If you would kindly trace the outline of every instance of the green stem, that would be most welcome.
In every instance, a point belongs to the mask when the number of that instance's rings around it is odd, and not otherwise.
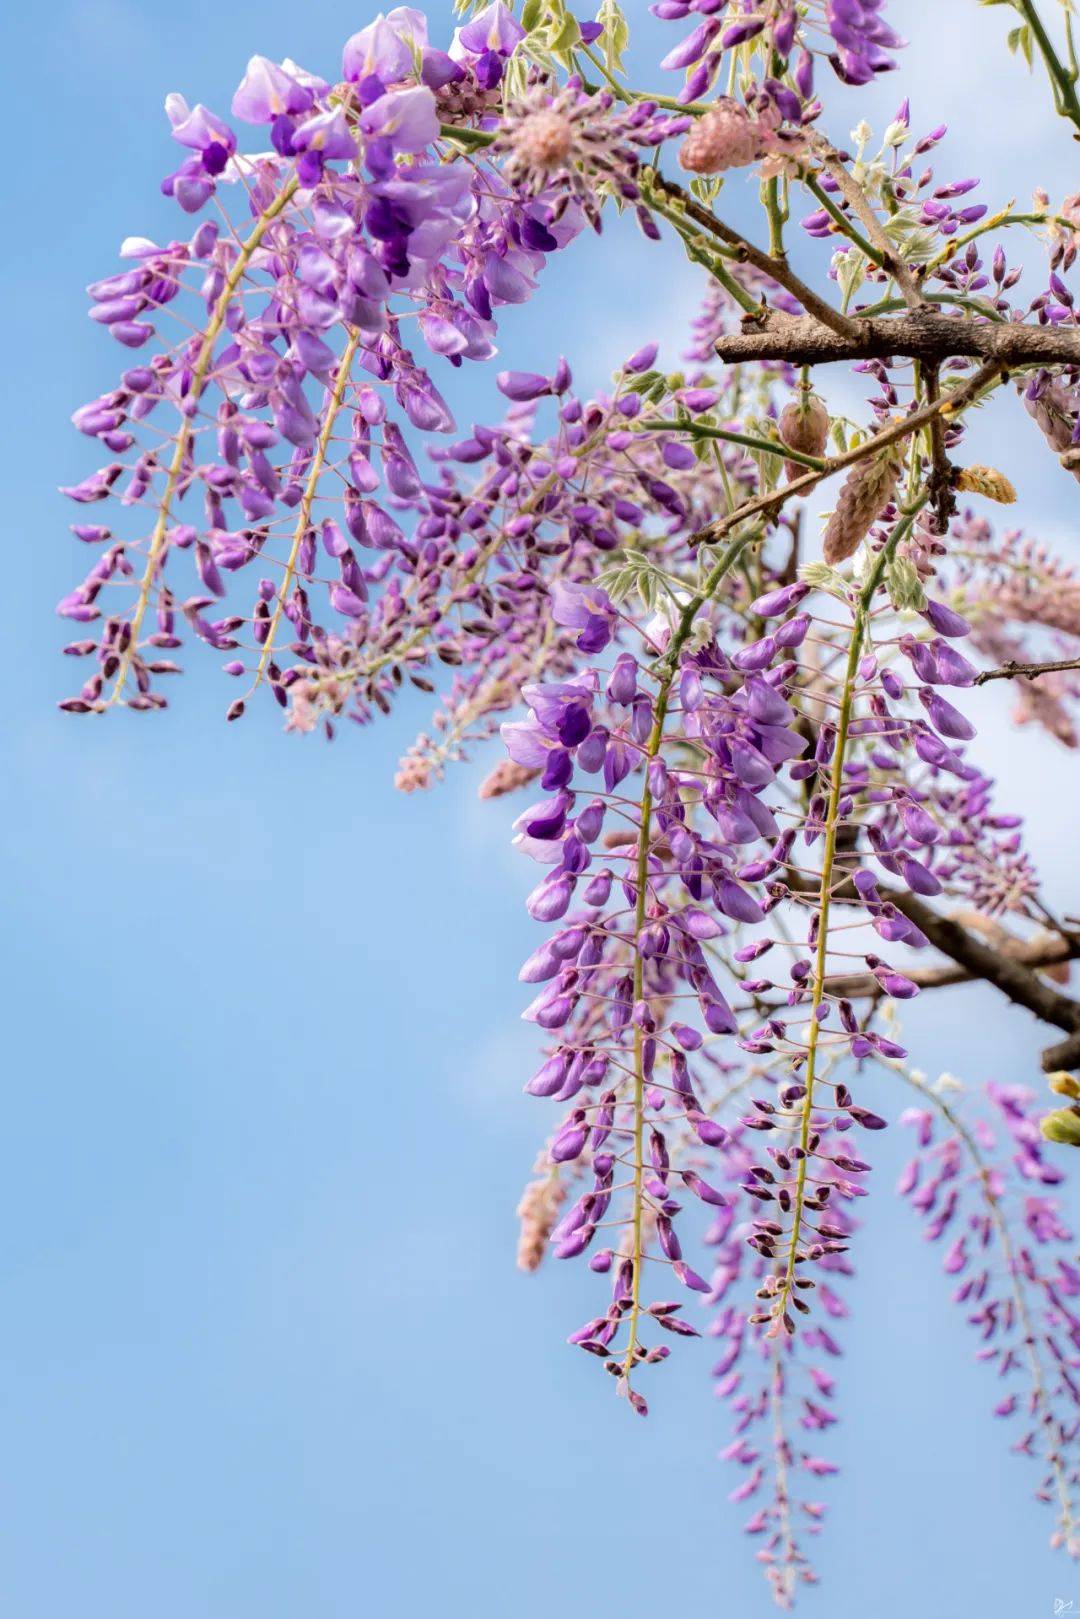
[[[338,364],[334,381],[327,397],[323,422],[304,489],[281,584],[279,588],[249,696],[262,683],[272,658],[275,641],[295,574],[300,548],[311,525],[311,515],[320,482],[329,460],[335,426],[343,405],[353,363],[361,336],[359,329],[352,329]]]
[[[729,293],[735,301],[746,313],[759,316],[762,308],[760,301],[744,289],[726,269],[716,254],[709,251],[702,236],[690,229],[684,216],[661,197],[655,188],[650,186],[646,191],[649,206],[671,224],[683,240],[688,256],[692,261],[700,263]]]
[[[790,460],[817,470],[822,470],[826,464],[823,458],[794,450],[777,441],[728,429],[724,429],[698,422],[669,421],[662,418],[642,418],[637,425],[642,429],[669,432],[673,430],[686,432],[689,436],[720,440],[786,460]]]
[[[769,230],[769,252],[773,257],[782,261],[786,258],[783,237],[783,229],[788,217],[788,212],[781,202],[780,185],[778,178],[772,177],[763,184],[763,197]]]
[[[633,998],[635,1005],[644,998],[644,960],[636,943],[646,921],[653,798],[649,780],[649,766],[661,750],[671,689],[683,647],[689,637],[698,612],[713,596],[754,535],[743,534],[732,540],[714,566],[700,591],[684,607],[659,666],[659,682],[651,731],[645,749],[636,863],[635,950],[633,973]],[[634,1037],[633,1142],[633,1196],[631,1305],[622,1375],[628,1384],[637,1353],[641,1310],[640,1291],[643,1260],[645,1075],[644,1070],[644,1033],[635,1023]]]
[[[790,1242],[783,1278],[774,1300],[774,1323],[784,1322],[795,1278],[805,1205],[820,1023],[817,1013],[824,1000],[829,948],[829,923],[846,750],[850,728],[858,666],[872,602],[896,548],[909,531],[916,515],[929,497],[927,491],[897,522],[870,569],[857,600],[842,689],[825,822],[825,839],[818,895],[818,932],[815,959],[799,1137],[800,1156],[796,1176]]]
[[[654,102],[668,110],[700,116],[710,110],[709,104],[700,102],[683,103],[674,98],[659,93],[631,91],[621,84],[609,71],[606,65],[590,46],[582,44],[578,49],[601,74],[613,93],[625,104],[629,105],[635,102],[644,101]]]
[[[923,293],[927,303],[953,306],[966,308],[986,318],[999,323],[1005,319],[992,306],[969,296],[938,293]],[[910,307],[904,298],[886,297],[872,305],[857,309],[852,312],[854,320],[863,320],[886,314],[904,311]]]
[[[185,400],[185,412],[176,440],[148,549],[135,607],[130,623],[130,636],[121,657],[107,705],[111,706],[122,699],[132,661],[137,651],[140,632],[165,544],[171,512],[192,438],[198,405],[211,372],[214,346],[223,328],[233,297],[268,229],[286,208],[299,184],[295,174],[285,184],[258,218],[250,234],[242,243],[209,318],[192,369],[191,381]]]
[[[950,238],[948,244],[927,264],[927,275],[931,274],[954,259],[960,251],[972,241],[993,230],[1017,224],[1043,224],[1057,217],[1044,213],[1026,212],[1014,213],[1010,204],[975,224],[967,231]]]
[[[1068,118],[1080,131],[1080,103],[1076,91],[1077,73],[1075,68],[1064,66],[1032,0],[1014,0],[1014,4],[1027,23],[1041,54],[1051,82],[1056,110],[1062,116]]]
[[[496,138],[495,132],[481,130],[463,126],[440,124],[440,138],[455,141],[464,146],[471,148],[480,148],[490,146]]]

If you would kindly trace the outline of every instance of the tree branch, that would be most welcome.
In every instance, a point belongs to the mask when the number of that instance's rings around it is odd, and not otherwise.
[[[777,310],[745,318],[741,331],[722,335],[715,344],[716,353],[725,362],[784,359],[795,365],[908,356],[933,364],[958,356],[997,360],[1003,367],[1067,364],[1080,365],[1080,329],[1032,326],[1008,321],[981,321],[925,309],[884,319],[864,317],[855,321],[855,335],[841,334],[813,315],[791,316]]]
[[[899,440],[907,437],[943,414],[953,415],[976,399],[988,387],[994,384],[1003,368],[997,361],[983,366],[954,389],[905,416],[896,418],[872,437],[838,455],[823,460],[817,469],[808,471],[787,483],[750,498],[724,516],[713,521],[690,536],[690,545],[714,544],[736,525],[759,515],[772,516],[789,499],[808,492],[825,479]]]
[[[827,330],[839,336],[853,339],[859,335],[861,322],[836,310],[822,298],[791,269],[786,259],[774,256],[762,250],[718,218],[677,184],[667,179],[656,170],[649,170],[646,184],[667,197],[687,218],[734,250],[735,259],[750,263],[793,294],[811,316]],[[759,318],[756,314],[747,319],[755,322]]]
[[[931,456],[931,471],[930,484],[932,505],[940,534],[947,533],[949,520],[958,508],[952,484],[953,473],[946,449],[944,424],[939,414],[930,424]],[[921,366],[927,399],[931,402],[937,401],[940,393],[940,366],[936,363]]]
[[[877,251],[880,263],[893,278],[909,308],[916,311],[923,307],[924,301],[919,285],[912,271],[893,247],[867,197],[849,172],[841,154],[826,145],[821,151],[824,166],[864,229],[869,241]]]
[[[1040,977],[1021,952],[1007,953],[983,941],[954,918],[941,914],[910,892],[877,884],[882,901],[893,906],[915,924],[933,946],[957,965],[964,977],[938,980],[942,983],[981,980],[991,984],[1015,1004],[1033,1012],[1042,1022],[1067,1032],[1069,1039],[1042,1052],[1043,1071],[1080,1066],[1080,1003],[1062,993]],[[814,884],[789,869],[784,880],[793,892],[810,895],[817,891]],[[850,879],[836,889],[833,897],[842,902],[863,904]],[[1069,959],[1074,943],[1080,947],[1080,934],[1068,943],[1068,953],[1052,958],[1058,960]]]
[[[1007,955],[980,939],[954,919],[938,912],[915,895],[903,890],[886,889],[879,885],[879,891],[885,901],[893,904],[926,935],[932,944],[970,974],[991,983],[1015,1003],[1035,1013],[1042,1021],[1073,1034],[1080,1034],[1080,1003],[1054,988],[1021,960]]]
[[[1032,969],[1055,966],[1080,958],[1080,938],[1069,940],[1043,937],[1029,941],[1016,941],[1015,947],[1003,950],[1004,954]],[[955,963],[950,966],[905,969],[905,975],[922,990],[948,987],[980,981],[979,975]],[[831,976],[826,982],[830,993],[853,1000],[884,994],[875,975],[850,973]]]

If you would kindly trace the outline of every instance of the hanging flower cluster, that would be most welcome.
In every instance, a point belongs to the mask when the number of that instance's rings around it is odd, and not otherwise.
[[[230,720],[265,686],[296,733],[371,724],[412,690],[435,699],[435,714],[397,765],[397,786],[412,794],[495,739],[480,797],[515,796],[514,843],[537,870],[526,908],[543,931],[519,974],[540,1051],[525,1093],[554,1107],[520,1208],[519,1266],[580,1259],[597,1278],[594,1312],[569,1335],[643,1416],[659,1365],[703,1335],[732,1431],[723,1451],[776,1600],[785,1608],[814,1576],[807,1543],[822,1527],[838,1358],[878,1133],[899,1117],[918,1129],[918,1154],[901,1181],[1004,1383],[997,1414],[1026,1424],[1015,1448],[1042,1456],[1056,1543],[1076,1553],[1077,1273],[1054,1187],[1063,1174],[1016,1085],[986,1086],[1010,1148],[907,1065],[898,1009],[924,989],[981,976],[1074,1038],[1080,1031],[1066,982],[1080,939],[1046,904],[1017,818],[977,758],[970,689],[1026,667],[1018,715],[1075,749],[1080,590],[1070,568],[1016,529],[995,537],[980,504],[1017,498],[1005,472],[964,462],[965,414],[998,390],[1080,477],[1080,339],[1068,276],[1075,259],[1075,201],[990,212],[971,177],[938,180],[925,160],[947,131],[913,135],[904,101],[877,148],[863,124],[849,153],[830,144],[814,68],[855,89],[897,64],[883,0],[658,0],[656,17],[692,25],[660,67],[688,72],[678,96],[633,91],[623,69],[629,29],[615,0],[586,21],[557,1],[465,4],[454,38],[436,43],[421,12],[400,6],[350,37],[334,77],[252,57],[230,114],[259,133],[252,153],[218,114],[172,94],[165,112],[184,157],[162,185],[186,219],[175,241],[126,240],[121,271],[90,284],[91,316],[127,352],[118,384],[74,413],[100,464],[66,488],[93,565],[58,608],[78,636],[64,650],[86,674],[61,706],[72,713],[161,709],[185,640],[207,642],[234,684]],[[533,297],[549,259],[619,212],[681,245],[707,282],[680,370],[646,340],[601,389],[584,389],[556,351],[542,373],[503,367],[499,312]],[[487,361],[500,402],[491,419],[459,428],[451,411],[454,369]],[[722,188],[736,170],[761,188],[760,240],[728,224]],[[1007,258],[1010,227],[1041,233],[1049,256],[1043,285]],[[870,391],[864,410],[843,415],[825,366],[844,359]],[[795,275],[784,242],[794,206],[820,283]]]
[[[1073,1256],[1074,1237],[1051,1190],[1062,1182],[1062,1172],[1046,1161],[1043,1140],[1032,1117],[1033,1094],[1024,1087],[991,1085],[987,1091],[1008,1142],[1007,1155],[995,1156],[995,1135],[987,1119],[967,1123],[957,1112],[950,1077],[931,1087],[918,1072],[904,1076],[921,1094],[924,1105],[907,1109],[900,1120],[915,1130],[919,1150],[903,1171],[899,1189],[923,1221],[926,1240],[942,1245],[941,1269],[953,1282],[953,1298],[979,1337],[978,1359],[993,1368],[998,1378],[997,1419],[1016,1419],[1015,1452],[1035,1459],[1044,1470],[1037,1494],[1059,1514],[1053,1542],[1077,1554],[1071,1504],[1080,1476],[1075,1453],[1076,1418],[1068,1414],[1079,1396],[1074,1360],[1080,1348],[1080,1274]]]

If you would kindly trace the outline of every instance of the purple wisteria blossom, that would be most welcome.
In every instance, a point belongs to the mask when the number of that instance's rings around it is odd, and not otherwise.
[[[521,1200],[520,1267],[578,1260],[595,1292],[586,1319],[565,1333],[640,1416],[662,1391],[667,1360],[708,1366],[728,1424],[716,1448],[739,1473],[730,1494],[781,1607],[815,1578],[808,1547],[824,1523],[844,1319],[855,1304],[863,1197],[881,1194],[881,1131],[913,1125],[918,1149],[900,1181],[1000,1382],[996,1411],[1039,1465],[1055,1546],[1080,1553],[1076,1515],[1080,1280],[1061,1193],[1075,1107],[1042,1127],[1035,1098],[1005,1075],[963,1101],[910,1065],[907,1003],[977,978],[1056,1031],[1043,1057],[1057,1096],[1080,1102],[1080,1006],[1067,991],[1080,934],[1043,893],[1022,823],[977,734],[987,680],[1011,683],[1019,720],[1075,751],[1080,680],[1080,581],[1047,545],[986,515],[1017,497],[1006,471],[968,460],[967,413],[993,398],[1052,452],[1047,476],[1080,477],[1080,348],[1073,285],[1080,215],[1076,197],[1021,208],[948,168],[945,124],[915,133],[907,100],[878,134],[858,122],[849,152],[824,133],[858,120],[859,89],[904,59],[883,0],[656,0],[655,17],[681,26],[643,91],[626,77],[627,21],[607,2],[597,13],[466,3],[455,31],[401,6],[355,30],[325,75],[253,55],[230,105],[253,150],[217,112],[171,93],[165,113],[183,159],[161,184],[179,208],[174,239],[124,241],[121,268],[89,285],[90,318],[121,346],[119,378],[72,416],[95,457],[64,489],[89,566],[58,606],[81,679],[60,706],[72,714],[161,710],[188,640],[219,656],[235,722],[268,690],[290,732],[335,735],[423,698],[435,712],[397,765],[397,786],[413,794],[484,749],[483,800],[513,796],[511,838],[532,876],[524,906],[537,934],[518,976],[538,1055],[520,1086],[544,1116],[544,1142]],[[519,355],[514,315],[587,228],[602,231],[612,312],[661,311],[607,380],[592,351],[560,358],[560,312],[575,283],[553,277],[550,347]],[[703,299],[680,359],[657,342],[666,292],[632,286],[621,261],[620,214],[661,253],[674,245],[700,270]],[[1059,113],[1080,131],[1080,101],[1051,41],[1043,50]],[[966,1056],[960,1021],[941,1036],[938,1072]],[[1011,262],[1016,227],[1046,255],[1044,269]],[[458,420],[456,373],[466,367],[480,419]],[[731,196],[762,199],[761,227],[744,232]]]

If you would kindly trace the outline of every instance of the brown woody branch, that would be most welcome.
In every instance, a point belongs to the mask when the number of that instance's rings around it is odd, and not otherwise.
[[[837,183],[841,193],[862,225],[871,244],[877,249],[882,265],[893,278],[909,308],[915,311],[924,306],[924,301],[919,285],[913,272],[895,250],[868,199],[849,171],[840,153],[826,145],[821,149],[825,168]]]
[[[801,474],[786,484],[752,497],[723,517],[715,520],[690,536],[690,545],[714,544],[734,527],[761,515],[769,519],[791,498],[808,492],[825,479],[919,430],[942,415],[952,416],[974,401],[999,378],[1002,367],[996,362],[988,362],[952,390],[906,415],[895,419],[877,433],[859,444],[823,461],[820,467]]]
[[[953,357],[974,357],[997,362],[1003,369],[1042,365],[1080,364],[1080,329],[974,320],[962,315],[947,315],[930,308],[895,316],[858,319],[854,335],[841,334],[813,315],[792,316],[778,310],[744,318],[741,331],[722,335],[715,344],[717,355],[727,363],[783,359],[796,366],[900,356],[912,357],[932,365]]]
[[[985,942],[954,919],[941,914],[914,895],[902,890],[885,890],[879,886],[882,898],[894,904],[943,953],[973,976],[992,984],[1016,1004],[1025,1007],[1047,1024],[1061,1029],[1076,1039],[1080,1050],[1080,1003],[1061,992],[1038,975],[1029,965]],[[1046,1067],[1048,1053],[1044,1053],[1043,1062]],[[1065,1066],[1055,1061],[1050,1067]]]
[[[1044,936],[1031,941],[1017,941],[1013,947],[1002,947],[1002,953],[1034,970],[1056,966],[1076,959],[1080,954],[1080,940],[1055,939]],[[979,981],[978,975],[967,968],[955,964],[923,968],[905,968],[905,975],[922,990],[949,987]],[[875,976],[869,973],[832,974],[826,981],[830,993],[853,1000],[882,994],[881,986]]]
[[[858,335],[860,322],[832,307],[792,270],[786,259],[772,255],[757,247],[740,233],[720,219],[677,184],[667,179],[656,170],[649,170],[646,181],[696,225],[732,249],[735,260],[750,263],[793,294],[813,318],[835,334],[851,339]]]
[[[1022,663],[1011,660],[998,668],[981,672],[976,676],[974,684],[979,685],[998,679],[1024,679],[1031,680],[1048,673],[1075,671],[1080,669],[1080,658],[1061,660],[1037,663]]]
[[[953,487],[953,470],[947,454],[944,422],[939,414],[930,424],[931,460],[930,485],[931,499],[939,533],[944,534],[947,530],[949,521],[958,507]],[[940,397],[940,366],[936,363],[922,366],[926,397],[931,403]]]
[[[1080,1065],[1080,1003],[1061,992],[1041,977],[1022,952],[1005,951],[986,942],[954,918],[941,914],[910,892],[877,884],[882,900],[891,904],[919,928],[933,946],[952,961],[964,976],[953,981],[981,980],[991,984],[1015,1004],[1024,1007],[1048,1025],[1063,1030],[1069,1038],[1042,1053],[1042,1067],[1047,1072]],[[817,893],[815,886],[790,870],[784,879],[794,892]],[[850,881],[840,884],[833,896],[838,900],[863,904]],[[1069,952],[1053,959],[1067,959],[1074,943],[1080,947],[1080,934],[1068,941]]]

